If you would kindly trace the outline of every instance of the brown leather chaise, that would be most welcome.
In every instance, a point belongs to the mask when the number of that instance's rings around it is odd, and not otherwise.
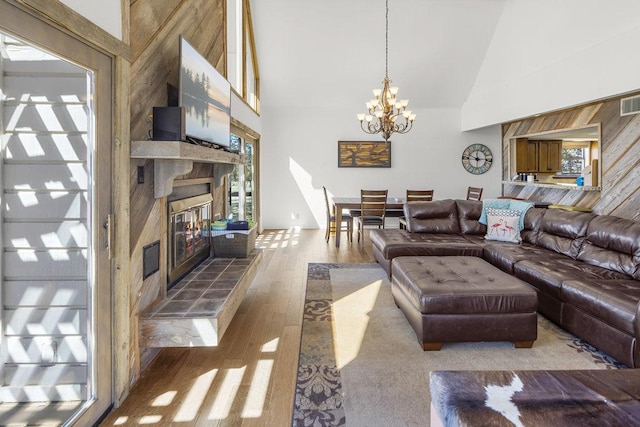
[[[484,237],[486,233],[486,226],[478,223],[478,219],[482,212],[482,203],[477,201],[449,200],[440,200],[428,202],[414,202],[405,204],[405,214],[409,213],[412,217],[407,220],[407,230],[401,230],[397,229],[373,230],[370,236],[373,246],[373,256],[391,277],[391,259],[401,256],[449,255],[476,256],[481,257],[483,253]]]

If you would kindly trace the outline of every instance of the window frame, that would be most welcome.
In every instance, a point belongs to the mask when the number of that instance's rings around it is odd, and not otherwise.
[[[561,158],[561,165],[563,166],[567,157],[565,155],[565,149],[582,149],[582,160],[583,168],[591,164],[591,141],[563,141],[562,145]],[[574,172],[561,169],[563,176],[579,176],[581,172],[580,171]],[[579,158],[578,157],[572,156],[569,159]]]
[[[242,80],[240,89],[242,93],[232,84],[230,89],[248,106],[258,114],[260,113],[260,82],[259,71],[251,13],[249,0],[227,0],[225,4],[228,10],[230,2],[240,2],[242,9],[240,15],[242,18],[241,27],[241,46],[233,51],[242,57],[241,66],[241,78]],[[225,60],[227,78],[229,75],[229,42],[230,38],[229,35],[230,23],[226,21],[225,32],[226,55]],[[248,81],[249,77],[247,71],[247,58],[250,54],[253,74],[253,86],[255,90],[253,94],[248,94],[247,90],[249,86]],[[255,105],[250,101],[250,96],[255,97]],[[228,13],[225,12],[225,19],[228,19]],[[237,21],[234,28],[237,28]]]
[[[226,187],[227,192],[226,197],[226,213],[227,217],[232,216],[232,205],[231,200],[234,195],[231,187],[234,173],[239,175],[239,180],[242,185],[238,190],[239,203],[243,205],[240,209],[243,213],[236,219],[247,220],[247,211],[246,213],[247,202],[246,198],[250,194],[252,211],[248,214],[254,222],[260,227],[260,170],[259,166],[260,148],[260,136],[237,121],[232,120],[231,133],[237,137],[240,143],[240,152],[245,155],[252,157],[251,162],[251,183],[252,185],[250,193],[246,193],[245,168],[249,165],[237,165],[234,171],[228,176]],[[247,154],[246,147],[247,143],[252,146],[252,152]]]

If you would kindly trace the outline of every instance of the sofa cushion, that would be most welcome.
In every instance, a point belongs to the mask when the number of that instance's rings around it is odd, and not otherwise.
[[[549,295],[557,299],[561,299],[561,289],[562,283],[569,280],[597,279],[608,279],[613,280],[620,279],[625,280],[629,277],[618,272],[595,266],[560,255],[549,253],[546,259],[533,261],[527,260],[522,260],[513,265],[514,274],[519,278],[527,282]]]
[[[460,234],[460,228],[458,219],[456,201],[454,200],[439,200],[437,201],[404,203],[404,211],[407,224],[407,231],[417,233],[445,233]]]
[[[565,302],[575,306],[581,310],[631,335],[635,333],[634,328],[637,306],[640,299],[640,282],[635,280],[585,280],[566,281],[562,284],[561,293],[561,299]]]
[[[536,208],[534,207],[527,210],[524,217],[524,228],[521,234],[523,242],[530,243],[536,245],[539,233],[539,228],[542,221],[543,216],[549,210],[545,208]]]
[[[586,235],[577,257],[581,261],[627,274],[640,281],[640,222],[629,220],[607,215],[602,215],[594,218],[589,224]]]
[[[487,246],[486,245],[491,242],[488,242],[484,239],[484,235],[467,234],[463,235],[463,236],[466,240],[479,246],[480,247],[482,247]],[[482,255],[477,255],[480,256]]]
[[[514,210],[522,212],[521,213],[519,224],[519,231],[522,231],[524,228],[524,218],[528,210],[534,206],[534,203],[530,201],[516,200],[510,200],[509,209]]]
[[[483,247],[461,235],[445,233],[411,233],[405,230],[389,229],[385,230],[371,230],[370,235],[370,239],[373,245],[379,249],[385,259],[391,259],[400,256],[440,255],[443,256],[455,255],[482,256]]]
[[[456,203],[460,229],[463,234],[482,235],[486,234],[486,225],[479,222],[479,218],[482,213],[482,202],[473,200],[457,200]]]
[[[490,242],[484,246],[483,254],[483,258],[493,265],[506,272],[513,274],[513,267],[515,263],[524,260],[546,260],[549,256],[550,252],[546,249],[526,243],[519,244],[507,243],[498,243]]]
[[[539,226],[539,231],[536,242],[537,245],[562,254],[572,258],[576,258],[579,252],[582,241],[586,233],[589,222],[596,216],[589,213],[568,211],[561,209],[550,209],[544,215]]]

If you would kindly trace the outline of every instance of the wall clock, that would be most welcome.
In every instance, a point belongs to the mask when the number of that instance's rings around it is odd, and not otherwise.
[[[491,150],[486,146],[482,144],[471,144],[462,152],[462,164],[467,171],[473,174],[482,174],[488,171],[492,164],[493,159]]]

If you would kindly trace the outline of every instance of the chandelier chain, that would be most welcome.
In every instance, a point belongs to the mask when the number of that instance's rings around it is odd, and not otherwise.
[[[388,77],[388,56],[389,36],[389,30],[388,32],[389,25],[389,21],[388,17],[389,13],[388,0],[386,0],[386,9],[385,20],[386,24],[385,31],[385,77],[389,78]]]

